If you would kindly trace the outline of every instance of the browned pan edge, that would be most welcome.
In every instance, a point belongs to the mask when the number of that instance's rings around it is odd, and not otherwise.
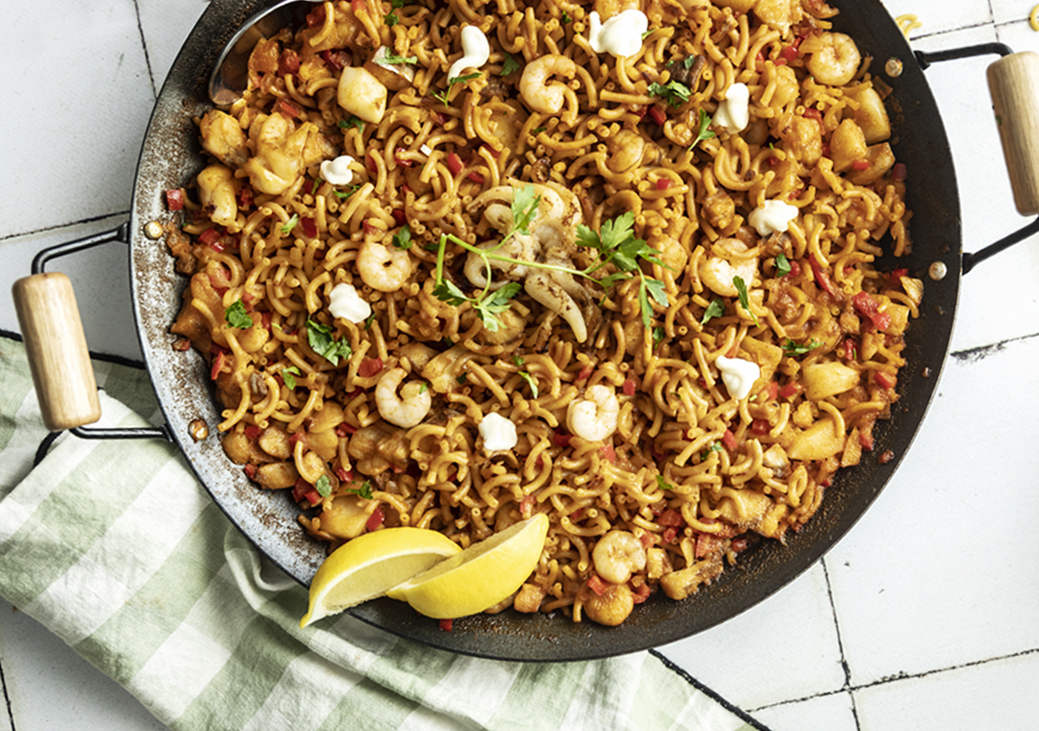
[[[725,621],[766,598],[806,570],[856,522],[891,477],[921,424],[946,356],[958,294],[961,233],[957,188],[947,139],[934,99],[902,33],[878,0],[841,0],[835,28],[853,34],[863,52],[876,58],[872,69],[878,74],[889,57],[902,59],[905,71],[899,79],[886,79],[894,88],[893,142],[897,157],[908,166],[914,254],[897,263],[928,282],[924,308],[907,335],[907,364],[899,379],[899,398],[892,421],[877,425],[875,451],[858,467],[841,471],[817,514],[801,532],[789,535],[785,546],[766,541],[742,554],[738,567],[728,569],[716,583],[681,603],[657,596],[639,607],[621,627],[605,628],[590,622],[575,624],[564,618],[508,612],[456,620],[453,632],[442,632],[435,621],[420,617],[405,604],[383,598],[350,610],[355,617],[404,637],[454,652],[508,660],[541,661],[577,660],[619,655],[676,641]],[[188,424],[197,417],[207,420],[212,434],[221,418],[214,405],[206,367],[197,353],[174,352],[169,327],[178,311],[186,278],[176,274],[164,241],[149,241],[141,232],[147,221],[173,221],[163,202],[163,190],[188,184],[201,167],[196,127],[190,118],[207,110],[205,91],[209,71],[222,45],[262,3],[257,0],[216,0],[203,14],[179,54],[159,96],[142,149],[131,219],[130,269],[134,311],[145,361],[169,427],[195,474],[229,518],[271,560],[305,586],[326,554],[323,547],[307,537],[296,522],[298,510],[286,493],[262,493],[226,457],[215,436],[195,444],[188,436]],[[939,284],[925,279],[928,266],[939,259],[945,263],[950,274]],[[890,449],[895,458],[881,466],[875,456]]]

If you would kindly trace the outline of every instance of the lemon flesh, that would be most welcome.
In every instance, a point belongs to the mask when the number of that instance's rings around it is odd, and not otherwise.
[[[303,628],[318,620],[384,594],[391,588],[428,569],[446,558],[460,553],[462,549],[447,537],[437,531],[408,527],[395,527],[364,534],[343,545],[327,557],[314,576],[309,591],[309,608],[299,624]]]
[[[547,515],[538,514],[467,548],[459,553],[438,563],[422,573],[387,591],[389,597],[405,601],[422,614],[437,619],[452,619],[479,613],[502,601],[518,590],[536,567],[542,553],[549,524]]]

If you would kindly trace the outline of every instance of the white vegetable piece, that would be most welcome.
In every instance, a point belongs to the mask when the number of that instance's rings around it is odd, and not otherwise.
[[[730,396],[738,400],[742,400],[748,396],[753,385],[760,376],[760,368],[756,363],[738,358],[730,358],[723,356],[718,356],[715,363],[721,373],[722,380],[729,392]]]
[[[490,51],[489,42],[484,34],[478,27],[469,25],[461,30],[461,40],[463,52],[463,56],[452,64],[448,72],[448,79],[459,77],[465,69],[470,68],[478,69],[488,62]]]
[[[725,100],[721,102],[713,118],[714,125],[720,127],[731,134],[735,134],[745,129],[749,124],[749,90],[745,83],[733,83],[727,91]]]
[[[518,437],[515,423],[497,413],[492,412],[484,416],[479,426],[479,432],[484,441],[484,449],[488,452],[506,450],[514,448],[518,442]]]
[[[340,283],[333,288],[329,296],[328,311],[336,318],[342,318],[353,323],[360,323],[365,321],[372,313],[370,304],[361,297],[354,286],[346,283]]]
[[[786,232],[791,221],[798,216],[799,211],[797,207],[780,200],[770,200],[765,202],[763,206],[757,208],[749,214],[748,221],[757,231],[760,236],[767,237],[776,232]]]
[[[628,9],[608,19],[605,23],[601,22],[599,14],[593,11],[589,17],[589,44],[596,53],[608,53],[616,57],[623,57],[635,55],[642,48],[642,38],[648,29],[648,17],[639,9]]]
[[[337,97],[339,105],[347,112],[367,122],[379,123],[385,112],[388,92],[386,87],[370,72],[362,67],[347,67],[342,70],[338,86]]]
[[[349,166],[355,160],[350,156],[345,155],[334,158],[334,160],[326,160],[321,163],[320,170],[322,178],[330,183],[334,186],[343,186],[348,185],[352,182],[353,176],[353,172]]]

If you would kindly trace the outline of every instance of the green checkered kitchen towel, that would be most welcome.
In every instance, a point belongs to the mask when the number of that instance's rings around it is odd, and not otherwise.
[[[161,441],[95,441],[62,434],[34,468],[34,459],[45,436],[22,344],[0,337],[0,595],[48,627],[88,661],[129,689],[162,723],[183,731],[364,728],[443,729],[695,729],[705,731],[749,731],[760,726],[698,687],[649,652],[598,661],[548,664],[507,663],[454,655],[397,638],[345,615],[304,630],[297,625],[307,606],[307,592],[267,560],[229,523],[192,475],[176,448]],[[156,402],[146,375],[138,369],[95,360],[106,426],[140,426],[156,416]]]

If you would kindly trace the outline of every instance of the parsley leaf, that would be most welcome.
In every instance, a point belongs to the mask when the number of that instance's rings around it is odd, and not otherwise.
[[[697,59],[697,55],[691,55],[686,57],[682,62],[685,69],[690,70],[696,63]]]
[[[541,196],[536,194],[535,189],[532,185],[528,185],[513,192],[513,199],[511,205],[511,211],[513,219],[512,230],[526,235],[530,235],[529,226],[537,214]]]
[[[511,301],[521,289],[521,285],[517,282],[509,282],[497,290],[490,296],[482,298],[474,303],[474,308],[481,319],[485,328],[490,332],[497,332],[502,323],[496,315],[509,309]]]
[[[711,452],[717,452],[722,450],[722,445],[716,442],[709,447],[701,451],[700,457],[701,461],[706,460],[710,456]]]
[[[315,483],[314,486],[317,492],[323,497],[328,497],[331,492],[331,483],[327,475],[322,474]]]
[[[565,10],[563,10],[561,15],[560,22],[565,25],[571,23],[572,19],[569,16]]]
[[[699,109],[699,129],[697,137],[689,148],[691,150],[702,141],[716,137],[716,133],[709,129],[713,119],[707,114],[705,110]]]
[[[345,186],[346,189],[342,191],[338,190],[333,191],[337,197],[341,200],[346,200],[362,186],[357,184]]]
[[[362,498],[368,500],[372,499],[372,488],[370,480],[365,480],[360,488],[349,488],[345,490],[345,492],[357,495]]]
[[[737,290],[740,305],[751,315],[755,326],[759,325],[756,315],[750,310],[749,301],[749,297],[746,285],[743,279],[736,275],[733,279],[733,284]]]
[[[666,338],[666,331],[664,327],[655,327],[652,334],[653,340],[653,346],[654,348],[661,342]]]
[[[502,77],[507,76],[521,68],[520,64],[506,51],[501,73],[500,74]]]
[[[296,366],[290,366],[279,371],[286,386],[292,389],[296,389],[296,381],[294,377],[302,374]]]
[[[673,490],[674,486],[668,483],[662,475],[658,474],[656,477],[656,482],[659,489],[664,490]]]
[[[814,339],[805,344],[798,343],[788,337],[782,347],[785,354],[792,357],[801,356],[822,345],[822,343]]]
[[[308,343],[314,352],[328,360],[334,366],[338,366],[340,357],[349,357],[352,352],[350,345],[344,340],[337,341],[332,338],[332,328],[307,318],[307,327]]]
[[[436,99],[442,102],[445,106],[449,106],[449,100],[451,92],[456,84],[465,83],[469,81],[480,77],[483,73],[478,71],[463,76],[451,77],[448,80],[448,88],[443,92],[433,95]]]
[[[437,298],[446,303],[456,307],[460,306],[470,299],[461,291],[459,287],[450,280],[443,279],[433,289],[433,293]]]
[[[664,283],[659,280],[640,274],[639,299],[644,326],[649,328],[653,325],[651,319],[653,310],[649,302],[650,298],[665,308],[669,306],[669,302]]]
[[[338,121],[337,126],[341,129],[345,130],[353,128],[363,131],[364,125],[364,121],[355,115],[351,115],[348,119]]]
[[[411,233],[408,225],[404,225],[399,232],[393,235],[392,240],[393,246],[398,249],[406,251],[411,248],[413,241],[411,237]]]
[[[239,329],[246,329],[253,326],[253,320],[246,311],[243,301],[239,299],[230,306],[225,309],[225,320],[233,327]]]
[[[539,392],[538,386],[536,381],[530,373],[526,371],[519,371],[518,375],[526,381],[530,387],[533,399],[538,398]]]
[[[394,54],[387,53],[378,59],[378,63],[389,65],[417,65],[417,56],[411,56],[405,57]]]
[[[674,107],[680,107],[682,104],[690,99],[692,92],[687,86],[677,81],[671,80],[665,86],[655,82],[649,85],[648,89],[649,93],[660,97],[666,100],[668,104]]]
[[[295,227],[299,221],[299,215],[294,213],[280,228],[283,234],[289,234]]]
[[[789,260],[787,258],[784,254],[780,253],[775,258],[776,272],[778,277],[784,277],[792,271]]]
[[[724,304],[721,299],[715,298],[708,306],[701,321],[701,325],[706,325],[710,320],[724,315]]]

